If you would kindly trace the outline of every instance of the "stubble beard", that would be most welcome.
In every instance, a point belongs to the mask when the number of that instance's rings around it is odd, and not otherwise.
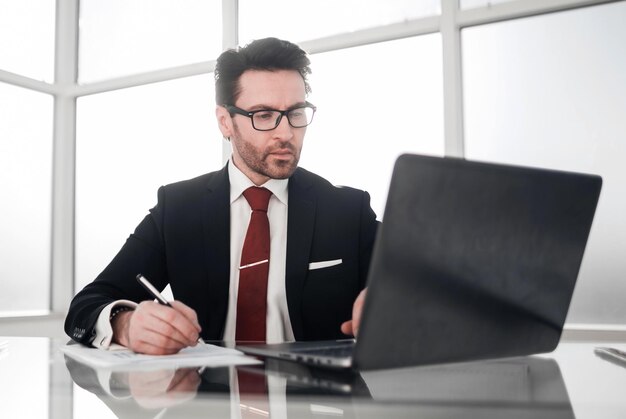
[[[272,179],[287,179],[294,173],[297,168],[299,161],[299,152],[291,142],[277,143],[276,147],[260,150],[256,148],[242,137],[236,126],[235,128],[235,135],[231,140],[239,155],[245,165],[254,172]],[[283,160],[274,158],[271,153],[276,150],[290,150],[291,159],[287,160]]]

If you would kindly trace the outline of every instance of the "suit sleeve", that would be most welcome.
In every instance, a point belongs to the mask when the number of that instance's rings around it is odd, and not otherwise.
[[[71,302],[65,323],[65,331],[73,339],[84,344],[91,344],[96,334],[94,329],[100,313],[106,306],[117,300],[129,300],[137,302],[151,298],[146,291],[138,284],[135,278],[138,273],[145,275],[160,291],[167,285],[168,281],[162,230],[165,201],[165,195],[164,188],[159,188],[158,203],[135,229],[117,255],[99,276],[76,295]]]

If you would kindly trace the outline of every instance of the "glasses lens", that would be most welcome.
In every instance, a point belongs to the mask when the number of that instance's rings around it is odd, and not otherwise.
[[[294,127],[304,127],[308,125],[312,122],[314,112],[313,108],[306,106],[308,107],[297,108],[289,111],[287,115],[290,124]]]
[[[270,130],[276,128],[276,122],[279,116],[280,116],[280,112],[268,110],[262,110],[254,113],[252,117],[253,124],[255,129],[262,130]]]

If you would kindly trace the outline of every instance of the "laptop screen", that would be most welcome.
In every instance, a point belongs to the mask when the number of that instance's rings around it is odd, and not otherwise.
[[[558,343],[574,288],[601,188],[601,178],[591,175],[415,155],[403,155],[397,161],[392,178],[382,227],[379,231],[370,272],[369,290],[355,360],[356,365],[374,368],[514,356],[551,351]]]

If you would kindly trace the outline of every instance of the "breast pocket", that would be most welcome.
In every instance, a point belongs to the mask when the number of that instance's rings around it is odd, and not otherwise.
[[[309,263],[309,271],[317,270],[320,269],[324,269],[340,265],[343,263],[343,259],[332,259],[334,260],[329,260],[314,262]]]

